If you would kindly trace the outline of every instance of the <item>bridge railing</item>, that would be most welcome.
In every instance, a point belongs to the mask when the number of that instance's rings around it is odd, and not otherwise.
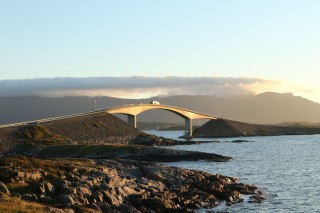
[[[60,116],[49,118],[34,120],[21,122],[8,124],[0,125],[0,128],[6,128],[10,127],[23,126],[38,123],[42,123],[46,122],[59,120],[71,118],[78,117],[86,115],[94,114],[104,112],[106,111],[103,109],[99,109],[97,110],[83,113],[79,113],[68,115]]]

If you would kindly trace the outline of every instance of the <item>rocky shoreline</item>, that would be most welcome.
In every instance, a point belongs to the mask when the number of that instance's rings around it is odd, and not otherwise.
[[[8,204],[14,200],[18,203],[17,208],[25,202],[36,203],[41,204],[41,212],[148,212],[192,212],[198,208],[212,208],[224,201],[228,204],[242,202],[241,194],[253,194],[252,201],[259,202],[256,197],[260,195],[256,186],[238,183],[238,179],[217,174],[213,175],[205,172],[177,168],[156,163],[119,159],[115,160],[63,159],[40,159],[25,157],[14,157],[12,158],[2,158],[0,164],[0,188],[1,194]],[[7,198],[12,196],[12,200]]]

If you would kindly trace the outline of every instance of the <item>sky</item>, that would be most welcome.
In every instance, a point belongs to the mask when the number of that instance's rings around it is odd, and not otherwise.
[[[124,82],[134,76],[147,80],[157,78],[166,85],[167,80],[176,77],[181,81],[185,79],[194,79],[188,83],[197,82],[201,79],[222,79],[228,87],[230,78],[237,79],[237,86],[245,85],[247,92],[256,93],[265,91],[290,92],[320,102],[320,26],[320,1],[316,0],[224,0],[114,0],[94,0],[90,1],[78,0],[57,0],[53,1],[33,0],[0,0],[0,88],[10,96],[11,90],[6,85],[16,84],[15,88],[30,83],[30,79],[39,79],[35,82],[57,81],[62,78],[69,79],[95,80],[101,76],[109,86],[111,77],[123,78]],[[126,96],[138,97],[143,90],[136,92]],[[211,88],[207,87],[200,91],[202,93]],[[251,83],[242,80],[251,78]],[[137,85],[136,90],[145,87]],[[163,92],[170,94],[176,90]],[[163,94],[159,91],[152,94]],[[219,91],[223,92],[223,87]]]

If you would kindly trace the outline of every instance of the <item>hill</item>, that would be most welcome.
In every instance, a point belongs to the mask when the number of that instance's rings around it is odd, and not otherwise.
[[[253,136],[262,136],[285,135],[295,135],[316,134],[320,134],[320,127],[304,127],[286,126],[288,127],[281,126],[263,125],[253,124],[235,121],[223,119],[218,119],[216,120],[212,120],[208,122],[199,128],[198,128],[193,132],[193,136],[198,138],[225,137]]]

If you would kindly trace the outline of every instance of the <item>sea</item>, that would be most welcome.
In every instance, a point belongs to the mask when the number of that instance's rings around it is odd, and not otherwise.
[[[188,161],[169,163],[169,165],[190,169],[205,171],[214,174],[218,174],[235,177],[238,177],[242,183],[253,184],[264,192],[266,199],[261,203],[252,203],[248,202],[248,196],[243,196],[244,202],[228,206],[224,203],[212,210],[216,212],[220,211],[235,212],[320,212],[320,135],[296,135],[292,136],[272,136],[250,137],[228,138],[198,138],[192,140],[201,141],[206,141],[208,143],[192,145],[183,145],[168,147],[174,149],[196,151],[220,154],[234,158],[228,162]],[[151,131],[147,131],[147,133],[174,139],[176,139],[185,133],[182,131]],[[246,140],[251,142],[237,143],[231,142],[235,140]],[[207,210],[202,209],[198,212],[206,212]]]

